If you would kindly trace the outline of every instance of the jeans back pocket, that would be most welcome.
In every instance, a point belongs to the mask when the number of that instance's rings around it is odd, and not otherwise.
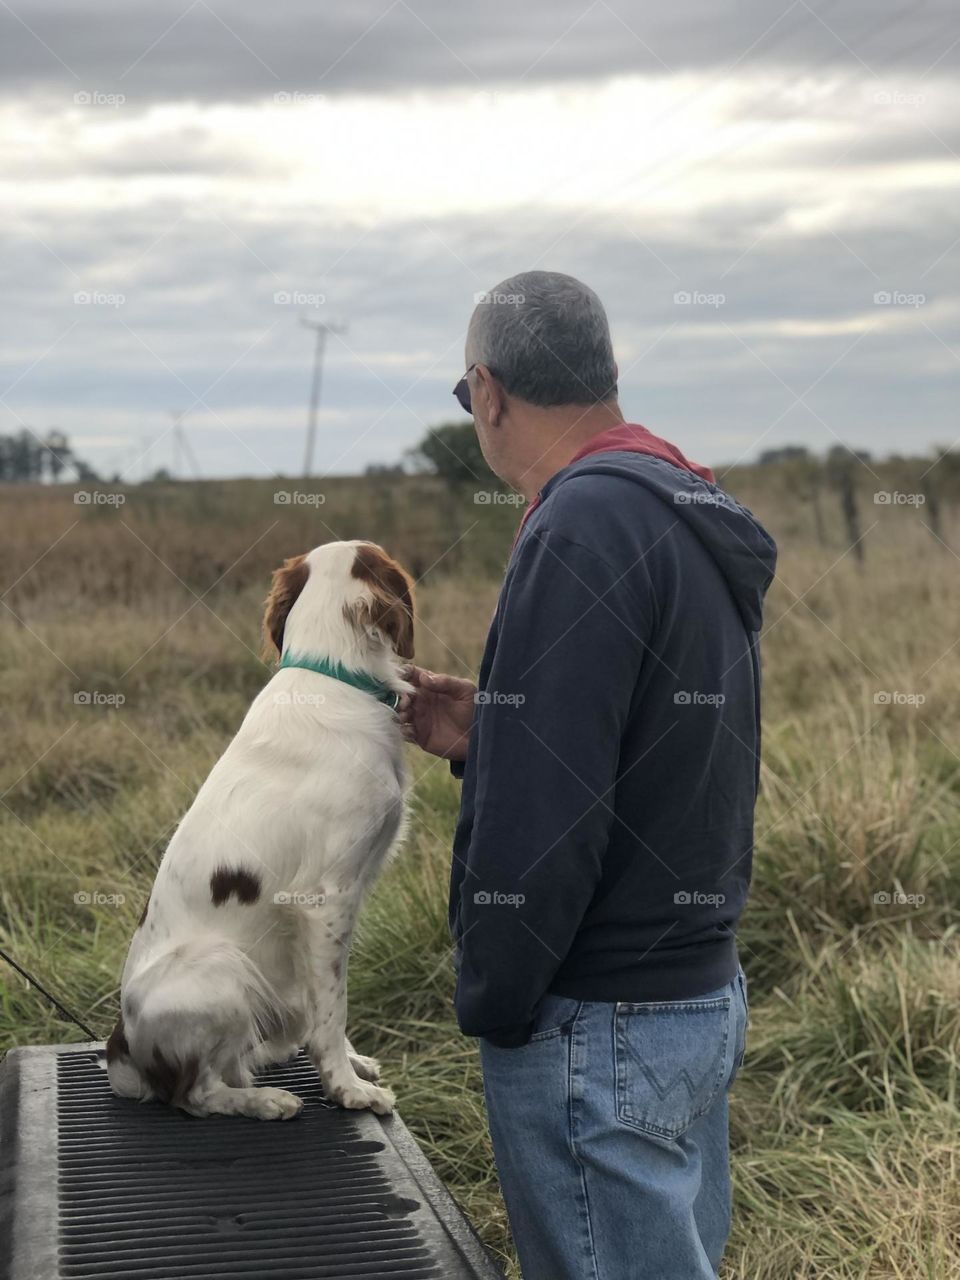
[[[671,1141],[677,1138],[714,1103],[731,1072],[732,1062],[728,1060],[734,1046],[730,1044],[731,996],[725,995],[696,1000],[637,1004],[618,1003],[615,1018],[616,1107],[619,1120],[644,1132]]]

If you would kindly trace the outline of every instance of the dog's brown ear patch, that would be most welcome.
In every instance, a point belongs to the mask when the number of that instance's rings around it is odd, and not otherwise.
[[[405,570],[379,547],[373,544],[365,544],[357,548],[351,572],[353,577],[363,581],[370,589],[371,599],[364,605],[365,621],[389,636],[398,655],[408,660],[414,657],[414,607],[413,582]]]
[[[266,600],[263,622],[264,647],[263,654],[265,659],[272,656],[271,646],[278,656],[282,652],[284,628],[290,612],[306,583],[309,573],[309,567],[304,554],[286,560],[282,567],[274,571],[271,590]]]
[[[246,905],[254,904],[260,896],[261,884],[259,876],[244,869],[220,866],[211,874],[210,881],[211,897],[214,905],[219,906],[226,902],[234,894],[239,903]]]

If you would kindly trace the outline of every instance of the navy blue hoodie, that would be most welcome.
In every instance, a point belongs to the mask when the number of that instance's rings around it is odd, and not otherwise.
[[[757,644],[764,594],[775,572],[776,545],[751,513],[684,460],[674,463],[644,451],[593,452],[558,472],[544,487],[514,546],[481,663],[477,710],[464,769],[461,809],[454,842],[449,922],[459,951],[456,1009],[462,1031],[505,1046],[526,1043],[538,1005],[547,992],[590,1001],[655,1001],[696,997],[732,981],[737,969],[735,930],[750,883],[754,809],[759,775],[760,679]]]

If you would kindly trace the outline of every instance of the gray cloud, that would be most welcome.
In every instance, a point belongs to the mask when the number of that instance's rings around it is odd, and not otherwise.
[[[427,225],[416,220],[360,236],[357,225],[320,228],[278,219],[266,227],[230,216],[231,237],[216,218],[193,213],[171,231],[155,209],[127,219],[120,238],[105,243],[98,217],[72,218],[69,245],[58,239],[58,250],[75,275],[38,244],[28,252],[7,233],[0,247],[13,266],[7,284],[8,307],[23,318],[21,332],[4,368],[6,383],[27,372],[9,396],[0,431],[25,420],[38,427],[57,423],[78,437],[127,434],[128,444],[86,450],[99,466],[123,466],[169,425],[168,410],[194,404],[188,422],[206,474],[295,472],[299,465],[312,343],[297,318],[339,315],[351,323],[347,335],[330,343],[318,463],[331,471],[352,472],[372,461],[393,461],[433,423],[458,415],[449,391],[461,371],[463,334],[475,292],[536,261],[567,227],[558,217],[498,224],[459,216]],[[802,236],[772,232],[750,250],[728,221],[704,217],[672,234],[644,235],[644,244],[610,220],[592,219],[540,264],[572,271],[593,283],[607,303],[623,372],[621,394],[628,415],[677,440],[692,454],[716,464],[789,440],[826,448],[838,440],[880,452],[952,439],[952,403],[960,320],[956,304],[957,252],[930,267],[949,244],[924,242],[903,228],[842,227],[843,243],[830,233]],[[948,208],[945,194],[916,195],[918,216],[944,226]],[[880,290],[925,293],[921,307],[875,305]],[[324,294],[322,305],[297,307],[273,302],[276,291]],[[124,296],[123,304],[74,304],[73,294],[79,289]],[[683,292],[725,295],[722,304],[674,302]],[[150,458],[169,465],[169,438]],[[51,347],[29,373],[31,359]]]
[[[582,0],[551,0],[519,6],[511,0],[489,0],[482,11],[437,0],[355,0],[348,6],[320,6],[313,0],[290,0],[279,9],[248,0],[223,5],[222,0],[129,0],[121,6],[106,1],[12,0],[0,10],[0,74],[7,93],[70,95],[78,91],[123,92],[132,104],[174,99],[237,100],[290,92],[388,91],[427,85],[477,86],[634,73],[657,74],[694,69],[741,72],[764,66],[782,68],[785,75],[861,73],[921,75],[939,58],[942,73],[958,65],[960,50],[949,47],[960,33],[960,19],[951,0],[815,0],[770,5],[766,0],[729,4],[692,0],[680,6],[631,6],[620,0],[603,0],[585,7]]]
[[[571,271],[589,281],[607,302],[620,361],[625,412],[715,464],[789,441],[911,451],[953,439],[960,321],[952,168],[960,145],[947,74],[957,61],[960,20],[944,0],[717,5],[704,0],[638,14],[624,5],[565,0],[522,8],[495,0],[482,14],[436,1],[363,0],[331,10],[296,0],[276,12],[254,4],[83,3],[13,2],[32,32],[0,5],[0,62],[10,111],[22,111],[2,159],[8,215],[0,224],[8,334],[0,362],[0,428],[63,426],[97,467],[141,472],[143,447],[170,431],[169,410],[190,408],[189,431],[205,474],[296,472],[300,463],[312,343],[298,318],[345,318],[350,331],[330,342],[317,462],[338,473],[397,458],[433,423],[459,415],[449,390],[462,370],[462,340],[474,293],[530,265]],[[660,154],[657,115],[626,121],[611,170],[598,168],[597,191],[578,187],[577,165],[594,135],[548,154],[541,197],[512,198],[523,154],[449,155],[449,181],[467,209],[471,182],[492,183],[503,198],[495,212],[413,216],[418,189],[380,206],[375,158],[339,151],[327,172],[308,155],[302,173],[268,132],[245,139],[259,109],[222,126],[216,105],[282,94],[532,87],[547,81],[593,78],[598,94],[621,71],[667,86],[664,133],[703,121],[718,137]],[[76,92],[125,95],[118,114],[73,106]],[[210,111],[153,113],[155,105],[196,99]],[[687,113],[671,73],[694,69]],[[171,465],[169,433],[149,453],[149,466]],[[427,135],[410,140],[411,161],[437,147]],[[873,301],[881,294],[923,295],[923,303]],[[723,296],[722,302],[674,301],[682,293]],[[41,145],[24,145],[23,122],[35,124]],[[369,198],[384,220],[359,211]],[[696,105],[717,90],[709,111]]]

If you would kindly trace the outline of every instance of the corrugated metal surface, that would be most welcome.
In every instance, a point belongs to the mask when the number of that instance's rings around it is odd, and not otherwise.
[[[56,1111],[23,1106],[30,1081],[21,1078],[12,1110],[18,1135],[12,1138],[10,1098],[3,1107],[5,1163],[15,1190],[7,1253],[12,1280],[72,1277],[94,1280],[204,1280],[257,1277],[266,1280],[345,1280],[349,1277],[376,1277],[380,1280],[426,1280],[499,1275],[438,1183],[401,1122],[327,1106],[314,1068],[303,1058],[265,1073],[262,1081],[288,1088],[306,1100],[301,1116],[285,1123],[221,1117],[198,1120],[157,1104],[139,1104],[112,1097],[98,1052],[90,1049],[50,1052],[51,1062],[19,1063],[19,1075],[38,1077]],[[57,1252],[43,1246],[43,1225],[36,1220],[38,1190],[27,1169],[18,1188],[18,1166],[28,1165],[33,1142],[55,1144],[56,1185],[46,1185],[50,1226],[57,1233]],[[47,1134],[30,1133],[46,1115]],[[17,1214],[30,1220],[18,1236]],[[10,1166],[9,1149],[18,1146],[17,1159]],[[25,1210],[27,1192],[34,1208]]]

